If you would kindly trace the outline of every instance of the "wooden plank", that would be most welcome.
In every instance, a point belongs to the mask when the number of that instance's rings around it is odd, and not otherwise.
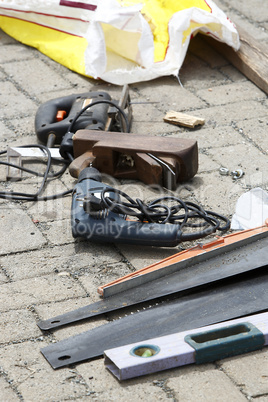
[[[205,35],[204,36],[205,41],[209,43],[215,50],[221,54],[232,64],[250,80],[257,86],[267,94],[268,94],[268,46],[257,41],[242,28],[237,25],[237,29],[239,33],[241,45],[239,50],[235,51],[233,48],[210,37]]]

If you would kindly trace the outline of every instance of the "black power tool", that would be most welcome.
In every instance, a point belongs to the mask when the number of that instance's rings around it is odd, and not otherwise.
[[[38,108],[35,118],[35,129],[37,136],[41,143],[45,144],[49,147],[53,147],[54,143],[60,145],[60,153],[63,158],[68,159],[73,156],[72,141],[72,137],[77,130],[82,129],[87,129],[105,131],[129,131],[129,127],[125,127],[130,123],[132,117],[129,94],[127,85],[123,87],[120,101],[113,101],[111,97],[108,93],[99,91],[93,92],[88,92],[61,97],[47,101]],[[126,114],[124,117],[124,109],[128,107],[127,122],[126,121]]]

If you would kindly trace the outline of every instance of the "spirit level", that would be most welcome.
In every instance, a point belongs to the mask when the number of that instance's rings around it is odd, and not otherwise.
[[[196,329],[177,333],[119,347],[104,351],[104,363],[106,368],[116,377],[120,380],[124,380],[160,371],[194,363],[199,364],[211,362],[228,357],[245,353],[259,349],[268,344],[268,313],[254,315]]]

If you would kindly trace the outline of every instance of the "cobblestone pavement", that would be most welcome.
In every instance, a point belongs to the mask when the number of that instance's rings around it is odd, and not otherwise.
[[[102,401],[241,401],[245,400],[268,401],[268,349],[207,364],[174,369],[119,383],[104,367],[103,358],[54,371],[40,353],[40,349],[51,343],[82,332],[109,321],[109,317],[103,317],[46,334],[40,331],[36,322],[99,300],[96,289],[102,284],[180,251],[180,247],[173,249],[104,245],[74,240],[71,234],[69,217],[71,197],[58,200],[34,203],[0,201],[0,228],[1,232],[0,255],[0,401],[7,401],[87,401],[91,400]],[[196,38],[189,51],[180,73],[182,88],[174,77],[166,77],[149,82],[129,85],[132,102],[146,102],[133,104],[133,132],[145,135],[197,139],[199,148],[199,172],[193,179],[179,186],[177,192],[180,197],[197,202],[207,208],[231,217],[238,197],[249,189],[260,186],[267,191],[268,117],[268,97],[220,55],[204,45]],[[106,90],[116,99],[120,96],[121,88],[82,77],[49,59],[34,49],[25,46],[0,32],[0,151],[10,146],[36,143],[34,119],[38,106],[46,100],[65,95],[93,90]],[[268,10],[266,1],[225,0],[216,2],[235,21],[261,42],[268,45]],[[168,110],[175,110],[205,118],[205,125],[195,131],[164,123],[163,117]],[[39,182],[30,176],[20,182],[12,183],[5,181],[5,168],[0,169],[1,189],[35,193]],[[155,197],[156,193],[141,183],[126,181],[117,184],[131,195],[137,195],[144,199]],[[51,183],[47,191],[51,194],[74,187],[75,180],[66,172],[62,178]],[[233,170],[239,168],[245,172],[243,178],[234,182],[231,177],[218,175],[220,166]]]

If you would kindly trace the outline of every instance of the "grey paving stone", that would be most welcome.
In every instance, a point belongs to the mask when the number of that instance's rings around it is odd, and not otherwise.
[[[153,105],[155,108],[166,112],[171,109],[179,111],[183,111],[191,109],[197,109],[205,106],[205,102],[200,99],[186,89],[180,86],[178,81],[175,79],[169,78],[160,78],[154,81],[153,88],[149,83],[145,83],[141,84],[139,91],[142,91],[142,98],[144,102],[156,102]],[[150,103],[146,104],[147,103],[141,104],[140,108],[138,108],[138,104],[133,103],[133,114],[140,116],[140,112],[143,110],[148,113],[152,113]],[[159,112],[155,111],[154,114],[155,114],[154,119],[157,121],[163,118]],[[135,102],[134,98],[132,102]],[[134,112],[137,110],[137,113]]]
[[[137,246],[133,247],[128,245],[120,245],[118,246],[121,251],[126,257],[131,264],[136,270],[144,268],[149,265],[156,263],[180,251],[180,248],[160,248],[141,246]]]
[[[92,276],[92,272],[85,272],[83,275],[79,276],[79,281],[84,287],[90,295],[94,302],[99,300],[99,296],[97,293],[97,288],[102,285],[126,275],[132,272],[127,264],[121,262],[119,263],[107,263],[100,266],[98,270]]]
[[[91,392],[93,392],[94,399],[101,401],[112,401],[116,400],[121,402],[126,400],[137,401],[162,401],[168,400],[168,397],[162,389],[153,385],[152,377],[141,377],[137,379],[128,380],[120,383],[114,378],[110,372],[104,368],[104,359],[100,359],[82,365],[78,367],[78,371],[85,380]]]
[[[8,35],[2,30],[0,30],[0,46],[4,46],[4,45],[8,44],[12,45],[11,44],[17,43],[17,41]]]
[[[30,203],[28,209],[30,215],[36,220],[40,222],[44,222],[57,221],[70,218],[71,212],[71,194],[67,197],[61,197],[57,199],[44,202],[38,202]],[[56,195],[61,193],[67,190],[66,186],[65,186],[58,180],[48,183],[47,190],[43,194],[43,196],[50,195]]]
[[[244,140],[238,145],[229,146],[218,148],[218,152],[212,155],[211,150],[206,151],[213,157],[213,160],[226,167],[232,171],[238,169],[242,169],[245,173],[245,178],[250,175],[254,175],[256,172],[264,175],[267,170],[267,156],[257,149],[252,147],[250,143]]]
[[[12,130],[7,127],[4,123],[0,121],[0,140],[2,145],[2,142],[6,142],[10,141],[11,138],[15,138],[16,137],[16,133]],[[1,148],[1,152],[3,150],[5,150]]]
[[[4,272],[2,272],[1,262],[0,264],[0,286],[3,282],[4,283],[8,282],[8,279]]]
[[[197,91],[197,95],[201,98],[205,100],[208,104],[213,106],[216,105],[220,105],[247,100],[255,100],[266,99],[266,95],[252,83],[248,82],[244,82],[242,86],[241,83],[234,83],[211,88],[208,90],[203,90]]]
[[[53,370],[46,361],[40,352],[40,348],[45,347],[45,342],[26,342],[19,344],[6,346],[1,348],[0,364],[7,373],[9,379],[18,390],[26,402],[35,400],[42,401],[51,401],[78,398],[87,394],[87,386],[82,378],[73,370],[69,368],[57,371]]]
[[[214,171],[219,168],[219,165],[212,160],[207,154],[200,152],[199,153],[199,162],[198,173],[200,174],[203,172]]]
[[[1,313],[0,332],[0,344],[6,343],[25,340],[32,338],[39,337],[42,333],[34,322],[32,313],[26,310],[15,310],[4,313]]]
[[[27,60],[7,63],[3,67],[6,73],[12,77],[24,90],[31,94],[36,96],[40,93],[50,90],[60,89],[64,90],[69,88],[70,84],[63,79],[60,75],[55,72],[44,63],[40,60],[36,58],[32,60]],[[20,74],[17,74],[18,69],[20,70]]]
[[[229,65],[222,67],[220,70],[229,80],[236,83],[238,82],[242,83],[243,82],[247,82],[245,75],[244,75],[237,69],[233,66],[229,64]]]
[[[19,396],[14,392],[8,383],[5,379],[0,377],[0,381],[1,397],[3,401],[13,402],[18,401],[20,400]]]
[[[236,9],[238,13],[243,15],[249,19],[258,22],[267,21],[268,9],[267,2],[263,3],[259,0],[256,0],[249,3],[242,1],[244,0],[239,0],[235,1],[233,0],[229,0],[229,4]]]
[[[254,142],[258,148],[259,146],[264,152],[268,153],[268,139],[267,134],[268,124],[268,120],[266,116],[263,117],[257,118],[251,121],[243,121],[239,122],[239,130],[241,133],[241,135],[245,136],[250,140],[254,141]]]
[[[267,402],[268,398],[268,395],[265,395],[261,397],[258,397],[258,402]]]
[[[34,55],[30,48],[21,44],[17,43],[12,46],[8,45],[6,46],[1,46],[0,63],[4,64],[4,63],[12,61],[16,61],[29,59],[34,57]]]
[[[3,133],[3,138],[0,139],[8,143],[6,144],[10,146],[16,137],[17,143],[19,145],[23,142],[22,138],[27,137],[27,144],[26,145],[31,143],[33,144],[37,143],[34,129],[34,125],[33,118],[35,114],[35,109],[31,108],[28,112],[32,115],[28,117],[18,116],[11,116],[6,119],[5,123],[9,130]]]
[[[56,301],[61,301],[67,299],[76,298],[79,296],[85,296],[86,293],[78,283],[69,276],[60,276],[55,274],[46,276],[27,279],[1,285],[1,301],[0,310],[5,311],[23,308],[31,305]]]
[[[229,82],[229,79],[223,74],[219,70],[210,68],[207,64],[202,61],[195,56],[188,54],[185,60],[179,73],[179,76],[182,84],[185,89],[193,90],[197,90],[207,88],[211,88]]]
[[[32,100],[28,99],[22,92],[18,91],[14,85],[11,82],[8,81],[1,83],[2,91],[1,89],[0,97],[1,117],[7,118],[9,117],[20,116],[24,114],[28,114],[31,109],[35,108],[35,105]]]
[[[158,135],[163,136],[168,135],[171,133],[177,133],[184,132],[184,130],[179,127],[173,126],[175,125],[168,124],[161,120],[154,122],[152,118],[146,117],[143,120],[141,117],[140,121],[137,121],[133,122],[131,131],[136,134],[143,135]],[[157,111],[156,110],[155,114],[161,116],[162,119],[165,115],[165,113],[161,113]]]
[[[71,231],[71,223],[69,219],[62,219],[64,220],[59,220],[51,222],[47,222],[42,231],[50,243],[55,245],[60,244],[72,243],[74,240]]]
[[[206,124],[214,127],[218,125],[222,125],[223,126],[242,121],[256,118],[256,116],[263,118],[266,114],[266,107],[261,102],[249,100],[247,101],[240,102],[224,105],[226,106],[216,106],[205,109],[200,110],[199,113],[201,113],[206,120]]]
[[[246,191],[241,182],[234,182],[230,176],[221,176],[218,171],[202,174],[202,179],[197,176],[192,179],[191,184],[186,187],[192,192],[192,201],[197,203],[207,210],[210,210],[230,218],[233,214],[235,210],[235,205],[239,196],[243,194]]]
[[[0,255],[19,251],[35,249],[45,244],[46,240],[38,229],[24,211],[16,205],[11,206],[6,204],[0,204],[0,231],[2,234],[2,239],[0,247]]]
[[[77,276],[78,277],[86,272],[93,274],[97,272],[102,266],[119,262],[122,258],[112,247],[107,245],[105,248],[100,245],[87,242],[81,242],[77,244],[73,243],[56,247],[49,247],[34,251],[30,251],[26,253],[10,255],[0,258],[0,265],[7,274],[10,279],[14,281],[35,277],[48,274],[66,272]]]
[[[222,367],[224,371],[233,381],[239,385],[248,398],[261,396],[268,396],[268,383],[267,379],[268,375],[268,351],[266,347],[263,350],[242,355],[238,357],[229,358],[224,360],[220,362],[220,366]]]
[[[199,150],[210,148],[225,146],[227,142],[230,145],[239,143],[241,140],[241,136],[238,131],[233,128],[234,127],[226,126],[222,127],[222,126],[211,127],[206,125],[206,121],[204,125],[198,129],[192,130],[182,133],[175,133],[168,136],[178,138],[184,138],[196,140],[198,145]],[[214,151],[217,152],[217,150]]]
[[[210,402],[218,401],[216,402],[241,401],[246,401],[247,399],[240,391],[239,387],[234,385],[232,381],[222,372],[214,369],[212,365],[202,365],[198,367],[184,368],[182,370],[176,369],[178,377],[172,376],[172,378],[167,381],[167,386],[173,390],[176,399],[186,401],[202,401]]]

